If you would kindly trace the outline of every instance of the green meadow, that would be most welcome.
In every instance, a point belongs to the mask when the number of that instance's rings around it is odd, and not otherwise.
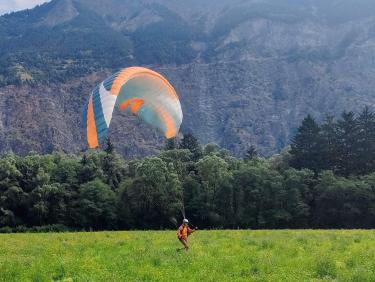
[[[190,252],[177,252],[176,248],[180,247],[174,231],[150,231],[71,233],[19,234],[0,234],[0,281],[211,281],[375,281],[375,231],[367,230],[335,230],[329,231],[317,230],[241,231],[198,231],[190,237]]]

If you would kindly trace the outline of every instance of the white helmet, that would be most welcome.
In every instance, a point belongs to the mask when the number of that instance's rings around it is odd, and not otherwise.
[[[189,222],[185,217],[183,220],[183,224],[184,223],[188,224]]]

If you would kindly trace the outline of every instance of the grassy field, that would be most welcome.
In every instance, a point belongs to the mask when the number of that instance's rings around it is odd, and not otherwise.
[[[343,230],[329,231],[302,231],[282,230],[280,231],[199,231],[190,237],[191,248],[190,252],[176,252],[176,248],[180,247],[174,232],[118,232],[39,234],[0,234],[0,281],[180,281],[362,281],[375,281],[375,231],[347,231]]]

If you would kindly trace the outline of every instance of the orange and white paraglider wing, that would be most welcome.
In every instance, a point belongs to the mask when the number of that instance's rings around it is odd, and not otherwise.
[[[90,96],[85,111],[85,118],[88,144],[90,148],[94,148],[103,142],[108,133],[108,129],[111,121],[114,108],[116,104],[122,110],[130,109],[130,111],[138,116],[147,123],[156,128],[164,134],[166,138],[171,138],[177,135],[181,124],[183,116],[180,102],[175,90],[171,85],[163,76],[158,73],[148,69],[140,67],[133,67],[124,69],[108,78],[96,87]]]

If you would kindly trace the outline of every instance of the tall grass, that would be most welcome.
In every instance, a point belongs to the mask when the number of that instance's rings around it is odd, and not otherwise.
[[[0,281],[152,281],[235,281],[375,281],[375,231],[354,230],[314,231],[309,230],[303,231],[281,230],[279,231],[199,231],[190,237],[191,250],[187,252],[176,252],[176,248],[180,247],[174,231],[158,232],[153,231],[135,232],[67,233],[33,234],[0,234]]]

